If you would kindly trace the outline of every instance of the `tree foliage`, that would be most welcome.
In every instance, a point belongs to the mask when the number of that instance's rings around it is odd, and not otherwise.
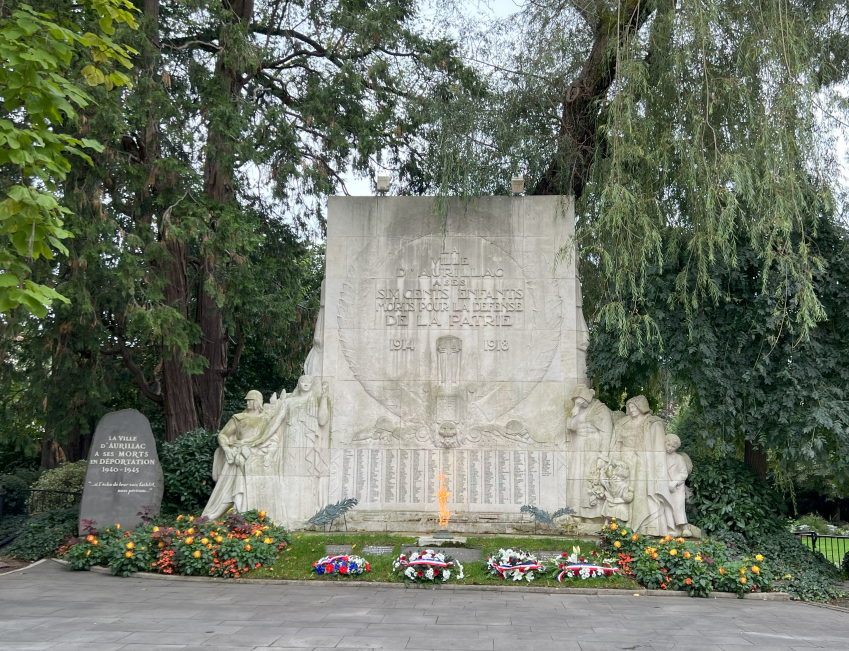
[[[32,5],[11,1],[0,5],[0,86],[3,102],[0,119],[0,187],[5,198],[0,203],[0,313],[9,313],[20,305],[36,316],[43,318],[54,299],[68,300],[46,283],[32,281],[29,262],[42,258],[52,259],[55,252],[69,253],[62,241],[72,235],[64,226],[69,210],[61,205],[54,194],[71,169],[71,155],[92,162],[85,150],[102,151],[103,147],[98,141],[61,132],[64,123],[77,119],[77,112],[92,103],[84,85],[112,87],[128,85],[130,78],[121,68],[130,68],[132,50],[114,41],[115,25],[137,26],[129,0],[86,0],[76,5],[66,2],[51,3],[47,11],[38,11]],[[80,13],[97,22],[96,33],[84,30],[79,24]],[[67,73],[73,69],[75,57],[86,62],[79,75]]]

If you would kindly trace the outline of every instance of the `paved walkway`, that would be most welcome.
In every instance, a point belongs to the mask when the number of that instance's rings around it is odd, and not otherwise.
[[[314,586],[256,585],[122,579],[96,573],[72,573],[50,560],[24,572],[0,577],[0,650],[121,651],[167,649],[198,650],[296,647],[322,649],[454,649],[504,651],[601,651],[622,650],[757,651],[820,648],[845,651],[849,646],[849,613],[786,602],[607,596],[577,596],[530,593],[445,590],[352,588],[327,585]]]

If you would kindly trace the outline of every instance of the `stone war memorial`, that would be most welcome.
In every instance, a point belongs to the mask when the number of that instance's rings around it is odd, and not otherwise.
[[[163,472],[159,460],[155,442],[148,419],[136,409],[127,409],[107,414],[98,422],[90,449],[82,500],[80,508],[79,530],[82,534],[87,521],[96,523],[97,529],[119,524],[126,530],[131,530],[142,521],[140,514],[146,509],[153,515],[159,512],[164,490]]]
[[[551,512],[569,507],[568,525],[574,532],[596,532],[607,518],[616,518],[647,534],[699,535],[685,520],[685,481],[692,464],[641,395],[628,401],[625,412],[615,412],[595,398],[586,378],[587,331],[573,249],[574,213],[570,197],[542,196],[450,199],[444,218],[429,197],[336,197],[328,200],[326,271],[313,345],[294,393],[264,400],[257,391],[247,394],[247,408],[221,430],[213,475],[218,484],[204,514],[215,518],[233,505],[240,510],[262,508],[290,528],[299,528],[324,505],[355,497],[358,506],[346,516],[349,525],[363,530],[426,531],[435,528],[447,492],[452,532],[529,532],[533,526],[519,509],[526,504]]]

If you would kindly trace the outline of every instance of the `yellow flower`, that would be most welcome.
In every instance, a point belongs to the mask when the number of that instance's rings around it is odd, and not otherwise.
[[[698,553],[695,557],[695,561],[698,562],[702,562],[702,558]]]
[[[296,536],[296,539],[300,539],[301,538],[300,534],[299,536]]]
[[[618,525],[614,522],[615,523],[611,523],[610,528],[612,530],[616,530],[618,527]]]
[[[748,583],[747,582],[746,576],[741,578],[741,583],[744,584]]]
[[[764,558],[761,554],[757,554],[755,557],[756,561],[761,562],[765,559]]]
[[[207,545],[209,541],[208,540],[207,538],[204,538],[200,540],[203,545]]]
[[[131,558],[133,556],[133,552],[131,551],[127,551],[125,554],[125,555],[127,558]]]
[[[89,556],[91,554],[91,550],[87,550],[86,555],[87,556]]]
[[[193,554],[194,557],[196,558],[200,558],[201,556],[201,552],[198,550],[196,550]]]
[[[627,536],[628,534],[628,533],[627,529],[623,529],[621,532],[622,537],[623,536]]]
[[[264,542],[265,544],[269,544],[273,543],[273,539],[269,537],[264,538]]]
[[[207,544],[207,549],[212,549],[212,544]]]
[[[188,534],[192,534],[194,533],[194,529],[193,528],[189,528],[186,532]]]
[[[177,520],[180,521],[184,519],[184,515],[178,515]]]
[[[189,521],[193,521],[195,519],[194,516],[189,516]]]
[[[116,523],[115,526],[118,530],[119,529],[121,528],[121,525],[118,523]]]
[[[221,543],[223,541],[223,537],[222,536],[218,536],[215,538],[216,542]]]
[[[619,541],[615,541],[613,544],[617,549],[621,547],[621,542]]]
[[[259,513],[259,517],[262,518],[264,518],[266,516],[266,512],[264,511],[260,511]]]
[[[753,567],[752,565],[752,572],[756,574],[759,574],[759,570],[760,571],[758,566],[754,565]]]
[[[185,540],[185,544],[189,545],[193,543],[194,541],[195,540],[191,537],[187,537]]]
[[[158,526],[154,526],[153,531],[154,532],[158,532],[160,530]]]
[[[792,575],[788,574],[783,577],[786,579],[792,579]]]
[[[744,574],[746,573],[746,569],[747,568],[743,567],[741,568],[740,569],[740,574]]]
[[[250,544],[246,544],[245,546],[245,550],[248,551],[252,550],[251,549],[251,545]]]
[[[157,547],[161,549],[165,547],[165,543],[163,542],[159,542]]]
[[[685,551],[684,556],[687,560],[688,559],[692,556],[691,555],[689,551]]]
[[[673,556],[677,555],[677,549],[672,548],[669,552],[670,555]]]
[[[681,543],[683,544],[685,541],[683,537],[680,537],[676,539],[676,542]]]
[[[126,544],[126,548],[131,550],[134,548],[134,544],[133,542],[129,542]]]
[[[99,543],[99,541],[95,539],[95,540],[92,541],[93,546],[94,545],[98,545]]]

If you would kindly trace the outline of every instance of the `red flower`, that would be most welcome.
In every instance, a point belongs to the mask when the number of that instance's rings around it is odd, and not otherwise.
[[[325,572],[328,573],[333,573],[333,569],[334,569],[332,564],[327,564],[325,567]]]
[[[343,565],[341,565],[339,570],[340,574],[347,574],[348,568],[347,570],[347,566]]]
[[[685,581],[685,582],[687,585],[691,585],[692,583],[692,579],[688,577]]]
[[[366,571],[370,571],[371,567],[370,569],[370,564],[368,563],[367,562],[365,566],[366,570]]]
[[[418,578],[423,576],[423,573],[420,569],[417,573]]]

